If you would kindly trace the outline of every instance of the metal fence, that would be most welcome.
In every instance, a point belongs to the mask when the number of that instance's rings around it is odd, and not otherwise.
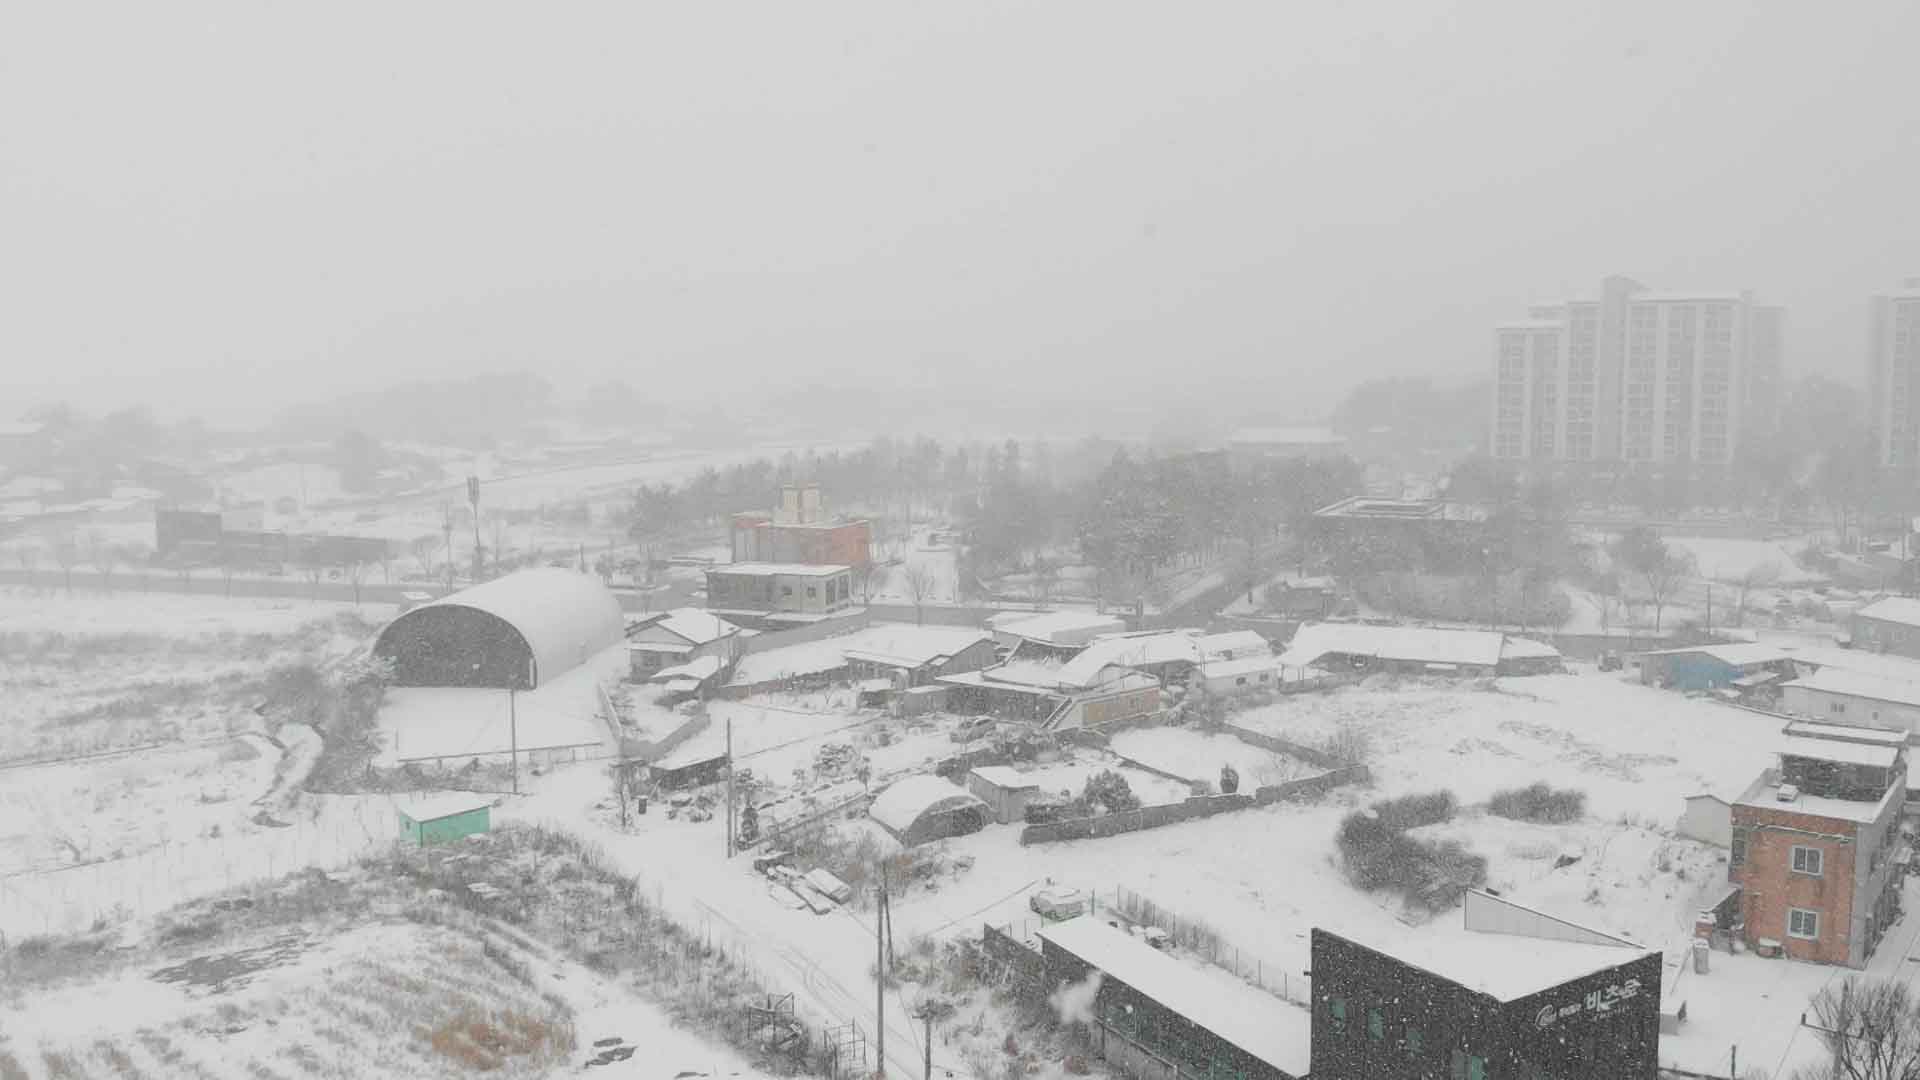
[[[1311,988],[1303,962],[1289,963],[1274,955],[1244,949],[1237,943],[1229,940],[1205,922],[1157,903],[1135,890],[1119,885],[1113,892],[1097,899],[1099,905],[1135,924],[1156,927],[1166,932],[1177,946],[1293,1004],[1311,1007]]]

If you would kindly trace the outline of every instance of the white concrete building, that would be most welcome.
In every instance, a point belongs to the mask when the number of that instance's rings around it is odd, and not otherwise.
[[[1611,277],[1602,282],[1601,297],[1533,308],[1528,319],[1496,327],[1492,447],[1494,457],[1513,460],[1723,464],[1733,460],[1743,440],[1764,438],[1777,420],[1777,384],[1785,333],[1784,309],[1753,305],[1750,294],[1737,292],[1654,293],[1627,278]]]
[[[1920,461],[1920,418],[1916,418],[1915,381],[1920,375],[1920,278],[1907,278],[1902,288],[1873,297],[1868,384],[1882,463],[1891,466],[1911,466]]]

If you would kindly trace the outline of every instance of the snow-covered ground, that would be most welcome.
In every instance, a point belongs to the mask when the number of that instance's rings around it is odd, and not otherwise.
[[[1202,781],[1217,785],[1223,765],[1231,765],[1240,777],[1244,791],[1265,784],[1274,784],[1324,771],[1286,756],[1258,748],[1230,735],[1210,734],[1184,728],[1167,727],[1130,730],[1115,735],[1110,745],[1114,752],[1149,767],[1194,781]]]
[[[615,645],[533,690],[516,692],[483,688],[403,687],[389,690],[379,716],[385,749],[376,763],[385,766],[404,761],[507,755],[516,743],[523,750],[597,746],[610,751],[613,731],[608,722],[604,693],[627,673],[629,662],[625,645]]]
[[[1736,583],[1751,573],[1764,570],[1777,575],[1780,584],[1796,584],[1824,580],[1822,576],[1799,567],[1793,555],[1807,544],[1806,538],[1776,541],[1706,537],[1675,537],[1665,537],[1669,545],[1683,549],[1695,557],[1700,575],[1715,581]]]
[[[920,599],[923,604],[950,604],[959,602],[959,595],[955,548],[949,544],[932,542],[931,534],[940,530],[936,526],[916,527],[911,542],[899,545],[900,564],[887,567],[884,574],[873,586],[870,598],[875,603],[909,604],[914,602],[909,572],[913,567],[926,577],[926,591]]]
[[[0,876],[59,869],[83,863],[122,858],[158,847],[246,830],[254,813],[250,803],[268,792],[281,754],[268,741],[257,737],[238,737],[58,763],[0,768]]]
[[[734,1050],[679,1028],[664,1009],[627,986],[522,935],[472,926],[383,919],[368,924],[301,926],[208,950],[204,964],[182,965],[171,958],[147,960],[103,976],[35,990],[26,1001],[0,1007],[0,1024],[11,1036],[0,1042],[0,1062],[26,1076],[252,1077],[290,1075],[453,1077],[487,1070],[512,1077],[576,1074],[601,1043],[629,1047],[626,1057],[594,1066],[592,1074],[613,1077],[691,1076],[756,1080],[763,1075]],[[517,1037],[461,1048],[461,1040],[484,1022]],[[478,1045],[500,1049],[501,1063],[487,1066]]]

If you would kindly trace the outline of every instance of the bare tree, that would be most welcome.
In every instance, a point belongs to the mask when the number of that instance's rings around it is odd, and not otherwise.
[[[1654,631],[1660,633],[1663,609],[1676,590],[1695,570],[1694,560],[1688,551],[1670,546],[1646,526],[1638,526],[1623,533],[1614,546],[1612,555],[1642,583],[1655,610]]]
[[[190,594],[192,590],[192,583],[194,575],[198,567],[191,563],[183,561],[176,566],[176,573],[182,585],[182,591]]]
[[[431,535],[425,535],[416,538],[409,542],[408,549],[422,576],[431,577],[433,572],[433,562],[434,554],[440,544],[439,538]]]
[[[1051,561],[1044,558],[1035,558],[1031,566],[1028,593],[1035,605],[1043,607],[1053,595],[1058,585],[1058,570]]]
[[[308,558],[302,560],[299,567],[301,573],[308,581],[310,585],[310,601],[317,601],[320,584],[328,567],[316,559]]]
[[[447,587],[451,590],[453,586],[455,569],[452,547],[452,537],[455,521],[454,509],[452,503],[443,503],[441,508],[443,544],[445,555],[445,567],[447,579]]]
[[[30,587],[35,584],[34,575],[35,569],[40,553],[38,548],[30,545],[24,545],[17,549],[17,558],[26,578],[27,583]]]
[[[909,563],[903,571],[902,578],[907,594],[914,607],[916,614],[916,624],[923,624],[925,602],[933,596],[935,580],[933,573],[922,563]]]
[[[370,565],[363,561],[356,560],[349,563],[345,569],[345,573],[353,589],[354,602],[357,607],[361,602],[361,587],[370,569]]]
[[[79,545],[73,535],[69,533],[56,537],[51,546],[51,551],[54,562],[62,569],[65,590],[70,596],[72,592],[72,573],[75,566],[79,564],[81,557]]]
[[[149,571],[151,567],[153,553],[151,548],[139,542],[128,542],[121,545],[119,549],[121,562],[138,575],[143,593],[148,590],[150,582]]]
[[[1813,1019],[1808,1022],[1830,1057],[1826,1064],[1798,1071],[1794,1080],[1914,1080],[1920,1076],[1920,999],[1916,999],[1907,982],[1900,980],[1869,980],[1850,975],[1836,985],[1828,984],[1812,1000]]]
[[[1750,592],[1756,588],[1767,588],[1776,583],[1781,577],[1781,568],[1777,563],[1767,562],[1749,568],[1740,578],[1737,596],[1737,605],[1733,625],[1744,625]]]
[[[229,555],[221,560],[219,567],[222,576],[224,596],[231,598],[233,594],[233,582],[237,570],[237,566],[233,558]]]
[[[876,590],[886,581],[890,574],[890,567],[875,558],[858,567],[856,572],[861,584],[863,601],[870,604]]]
[[[120,561],[120,551],[97,532],[88,535],[88,561],[99,574],[104,590],[111,595],[113,571]]]

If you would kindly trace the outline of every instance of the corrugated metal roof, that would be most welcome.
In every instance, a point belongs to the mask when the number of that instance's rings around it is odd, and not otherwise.
[[[1855,612],[1856,616],[1912,626],[1920,626],[1920,599],[1890,596],[1871,603]]]
[[[399,624],[438,607],[461,607],[491,614],[512,626],[526,642],[536,662],[534,686],[541,684],[573,668],[603,650],[624,641],[625,623],[618,601],[600,580],[571,570],[550,567],[521,570],[423,604],[398,617],[381,636]]]

